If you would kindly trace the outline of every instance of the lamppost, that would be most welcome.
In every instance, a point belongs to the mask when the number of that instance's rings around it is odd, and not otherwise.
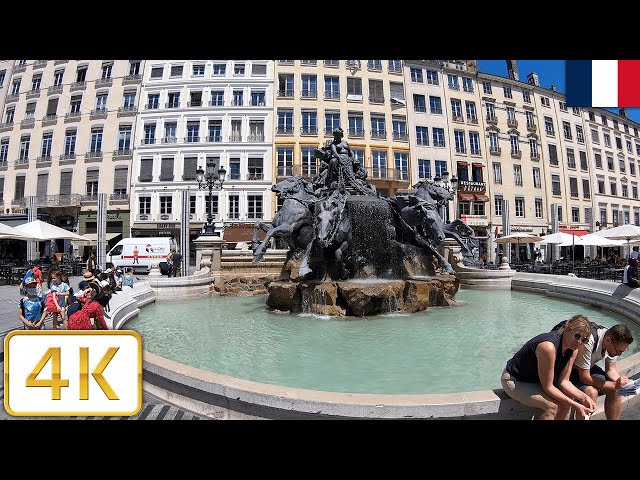
[[[453,200],[453,220],[456,220],[458,215],[456,203],[456,199],[458,187],[458,180],[455,175],[450,177],[450,173],[446,171],[442,173],[442,186],[447,190],[454,193]],[[447,220],[450,221],[448,217],[450,216],[447,214]],[[447,213],[448,211],[448,204],[447,206]]]
[[[203,235],[214,236],[213,211],[213,188],[222,188],[227,171],[221,166],[216,173],[216,161],[211,158],[207,158],[206,163],[206,173],[200,166],[196,171],[196,178],[198,182],[198,188],[201,189],[208,188],[209,192],[209,211],[207,215],[207,222]]]

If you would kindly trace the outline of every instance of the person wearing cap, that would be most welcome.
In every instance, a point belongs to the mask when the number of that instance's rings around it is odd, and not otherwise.
[[[113,279],[115,283],[115,287],[114,288],[118,290],[121,290],[123,283],[123,279],[122,270],[119,268],[117,268],[113,275]]]
[[[27,295],[20,300],[18,311],[18,317],[23,324],[25,329],[37,330],[41,329],[47,314],[43,304],[42,298],[37,295],[37,280],[33,277],[26,277],[24,284]]]

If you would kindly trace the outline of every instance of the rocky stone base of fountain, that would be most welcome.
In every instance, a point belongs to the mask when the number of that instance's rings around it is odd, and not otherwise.
[[[454,302],[454,297],[459,287],[459,280],[453,275],[436,275],[431,278],[399,280],[383,280],[309,281],[294,282],[283,280],[271,282],[267,288],[269,293],[267,304],[272,309],[294,313],[306,312],[332,316],[367,316],[398,311],[410,313],[425,310],[431,306],[451,306]]]

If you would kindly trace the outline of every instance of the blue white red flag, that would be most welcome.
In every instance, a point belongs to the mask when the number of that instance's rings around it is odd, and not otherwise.
[[[566,102],[568,106],[577,107],[640,107],[640,60],[566,60]]]

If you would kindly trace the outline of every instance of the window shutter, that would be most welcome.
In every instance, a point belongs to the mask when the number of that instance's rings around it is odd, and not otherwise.
[[[126,190],[128,182],[128,167],[123,167],[125,168],[119,167],[121,168],[115,168],[114,173],[114,190],[118,189],[122,190],[122,189]]]
[[[60,179],[60,195],[70,195],[71,193],[73,171],[62,171]]]
[[[184,163],[183,176],[182,180],[189,181],[196,180],[197,157],[184,157]]]
[[[265,64],[252,64],[252,75],[266,75],[267,71],[267,65]]]
[[[37,185],[36,194],[38,197],[47,195],[48,177],[48,173],[43,173],[45,174],[39,174],[37,180]]]
[[[87,174],[86,178],[87,182],[94,182],[99,180],[99,169],[95,169],[91,170],[87,170]]]
[[[404,92],[404,88],[402,83],[392,82],[390,82],[390,94],[391,98],[393,98],[401,100],[405,100]]]
[[[52,98],[48,100],[47,112],[47,116],[54,115],[58,114],[57,113],[58,98]]]
[[[172,181],[174,177],[173,166],[174,168],[174,161],[173,156],[169,158],[162,158],[161,165],[160,181]]]
[[[153,159],[141,159],[140,176],[139,181],[152,181],[153,175]]]

